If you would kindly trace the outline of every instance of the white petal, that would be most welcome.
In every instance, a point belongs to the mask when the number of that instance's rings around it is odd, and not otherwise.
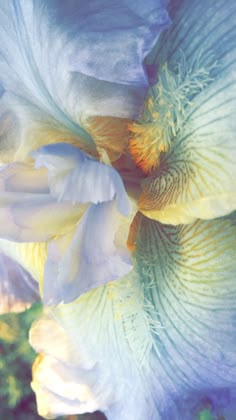
[[[122,217],[118,212],[114,203],[110,202],[96,205],[92,205],[82,218],[78,226],[77,231],[66,236],[52,241],[49,245],[48,252],[48,258],[45,269],[45,274],[43,298],[45,303],[50,304],[55,304],[61,301],[68,302],[75,300],[77,297],[89,290],[100,286],[112,280],[115,280],[123,277],[132,269],[132,265],[126,245],[129,226],[132,219]],[[128,227],[125,233],[124,226]]]
[[[61,201],[65,201],[75,203],[100,203],[116,199],[119,211],[124,215],[128,215],[130,209],[128,197],[125,191],[121,177],[113,168],[87,156],[77,148],[64,143],[57,143],[59,144],[46,146],[32,153],[35,160],[36,168],[42,167],[46,167],[48,170],[49,181],[51,193]]]

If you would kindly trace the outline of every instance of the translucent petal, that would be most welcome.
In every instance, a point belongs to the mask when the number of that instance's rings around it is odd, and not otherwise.
[[[130,207],[127,195],[124,188],[123,183],[118,173],[110,166],[103,164],[96,160],[88,157],[76,147],[63,143],[57,143],[59,144],[46,146],[36,151],[32,154],[35,159],[35,163],[36,167],[46,167],[48,170],[51,193],[61,201],[69,201],[73,203],[99,203],[116,199],[119,210],[122,214],[127,215],[129,214]]]
[[[163,64],[167,61],[169,72],[164,79],[162,88],[169,94],[165,96],[166,102],[160,105],[170,120],[171,126],[170,147],[167,153],[162,153],[160,167],[143,183],[143,193],[140,200],[140,210],[147,216],[162,222],[174,224],[191,222],[197,218],[208,219],[223,216],[236,209],[236,184],[235,161],[236,157],[235,140],[235,133],[236,127],[234,113],[236,102],[236,94],[235,61],[236,55],[235,42],[236,30],[235,26],[236,8],[235,3],[227,4],[221,0],[216,2],[216,7],[212,7],[212,2],[184,1],[179,5],[174,6],[175,17],[173,26],[168,35],[168,40],[164,37],[162,43],[156,51],[156,57]]]
[[[25,310],[30,307],[32,303],[36,302],[39,298],[38,286],[29,273],[22,268],[19,264],[9,257],[5,255],[1,251],[0,256],[0,312],[1,314],[9,312],[20,312]]]
[[[63,32],[60,28],[54,28],[47,13],[48,6],[36,0],[30,3],[24,0],[18,1],[6,1],[0,9],[1,58],[0,62],[1,74],[1,83],[4,89],[3,99],[5,95],[12,109],[20,119],[30,114],[39,122],[41,118],[45,120],[51,119],[66,127],[89,143],[93,143],[91,138],[79,124],[78,118],[70,118],[69,107],[73,113],[75,99],[72,85],[74,80],[69,75],[65,63],[65,50],[67,41]],[[67,108],[63,104],[63,98],[70,97]]]
[[[68,233],[73,228],[81,216],[81,214],[84,210],[83,206],[78,206],[63,202],[59,203],[48,194],[12,193],[4,192],[0,194],[0,217],[1,221],[0,230],[0,236],[6,239],[15,241],[38,242],[43,242],[52,238],[56,235]]]
[[[131,220],[120,215],[113,202],[92,205],[82,218],[76,230],[68,235],[54,240],[49,245],[47,262],[45,268],[45,276],[43,290],[43,299],[46,304],[56,304],[61,301],[67,303],[76,299],[77,297],[91,289],[98,287],[110,281],[123,277],[132,269],[132,265],[126,243],[128,235],[128,231]]]
[[[30,343],[33,343],[35,350],[39,353],[43,352],[55,358],[68,364],[77,363],[79,360],[74,358],[75,354],[75,349],[70,341],[67,336],[63,328],[52,318],[48,318],[47,316],[43,316],[42,318],[32,324],[29,336]],[[53,340],[47,340],[50,335]]]
[[[32,387],[37,396],[38,413],[45,418],[54,418],[60,415],[60,413],[69,414],[79,414],[87,412],[96,411],[97,403],[89,386],[76,382],[78,371],[76,371],[74,366],[62,365],[58,360],[48,356],[44,357],[40,356],[36,360],[34,370],[34,379],[32,383]],[[48,378],[47,384],[44,384],[45,374]]]

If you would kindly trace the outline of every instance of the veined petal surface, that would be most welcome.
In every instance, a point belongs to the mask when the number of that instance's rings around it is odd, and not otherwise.
[[[152,122],[155,129],[166,130],[169,125],[168,148],[161,155],[159,168],[144,181],[142,194],[140,200],[140,210],[147,216],[163,223],[179,224],[191,222],[198,218],[207,219],[224,216],[236,208],[236,179],[235,166],[236,156],[235,139],[236,127],[234,115],[236,104],[236,49],[235,45],[236,29],[235,23],[236,13],[236,3],[217,0],[212,8],[211,0],[204,2],[186,0],[172,3],[173,24],[167,35],[163,37],[152,58],[160,63],[159,74],[159,84],[151,98],[157,100],[159,114],[165,117],[165,127],[161,127],[162,121],[154,116]]]
[[[105,411],[109,418],[117,420],[121,418],[125,420],[133,418],[141,419],[148,418],[147,413],[155,413],[151,397],[144,391],[146,385],[139,373],[138,365],[146,362],[148,358],[152,341],[148,316],[145,311],[144,296],[136,275],[133,273],[118,282],[114,282],[85,294],[72,304],[66,305],[59,305],[48,313],[46,318],[34,324],[30,333],[30,341],[34,348],[44,354],[41,360],[39,358],[34,369],[32,386],[37,396],[39,413],[45,417],[52,418],[63,413],[83,413],[87,411],[91,412],[100,409]],[[47,335],[47,344],[41,346],[40,339],[41,333],[49,329],[46,324],[52,325],[52,321],[56,324],[52,331],[59,331],[59,325],[65,331],[60,333],[60,340],[64,341],[63,347],[68,346],[70,355],[73,349],[73,356],[58,355],[59,347],[53,345],[52,335]],[[45,382],[45,374],[49,367],[52,380],[50,384]],[[139,395],[139,402],[137,411],[137,395]],[[55,380],[58,384],[55,389]]]
[[[111,420],[121,419],[183,419],[183,409],[186,420],[192,420],[204,401],[210,400],[218,410],[219,395],[226,395],[231,402],[236,388],[235,323],[235,250],[236,226],[235,215],[211,221],[197,221],[189,225],[167,226],[141,216],[136,252],[136,267],[139,277],[133,273],[118,282],[114,282],[85,294],[72,304],[58,306],[49,312],[47,321],[36,323],[31,332],[31,344],[44,355],[34,370],[33,387],[37,395],[39,411],[42,415],[50,417],[69,412],[78,413],[100,409]],[[77,355],[71,358],[71,363],[60,355],[60,349],[53,346],[53,338],[48,333],[48,344],[41,346],[39,340],[41,327],[52,320],[64,329],[64,340],[71,342],[70,349],[74,348]],[[55,375],[51,385],[45,380],[47,368]],[[86,395],[81,393],[80,385],[87,387]],[[58,379],[58,385],[54,394],[54,383]],[[45,375],[38,375],[42,367]],[[74,384],[73,390],[69,386],[70,382]]]
[[[63,4],[53,0],[6,0],[0,7],[0,35],[1,39],[0,56],[0,91],[1,97],[0,116],[7,120],[9,126],[5,133],[11,145],[11,151],[19,158],[24,159],[30,147],[34,149],[50,141],[44,141],[45,135],[52,143],[57,140],[50,134],[55,130],[57,137],[64,136],[79,144],[81,148],[94,155],[97,151],[94,142],[87,130],[82,127],[82,120],[90,116],[108,116],[126,118],[133,117],[139,113],[147,89],[148,81],[143,65],[143,60],[158,38],[162,30],[166,28],[170,22],[166,9],[167,4],[166,0],[148,1],[145,5],[145,12],[140,1],[137,8],[133,7],[132,2],[125,0],[119,1],[93,0],[88,3],[71,0]],[[17,142],[13,137],[17,130]]]
[[[235,300],[236,289],[235,276],[236,265],[234,256],[236,241],[235,214],[212,221],[204,221],[198,220],[191,224],[175,226],[165,225],[144,218],[140,223],[136,257],[137,261],[137,268],[144,282],[145,296],[152,304],[154,308],[153,314],[162,325],[156,343],[158,350],[158,363],[154,355],[151,362],[154,375],[153,386],[165,409],[160,406],[161,418],[181,418],[181,415],[175,417],[176,406],[181,408],[187,420],[194,418],[194,413],[191,409],[191,403],[204,395],[211,397],[215,390],[235,388],[236,382],[236,359],[235,350],[236,330],[235,317],[236,313]],[[164,401],[165,393],[169,397]]]

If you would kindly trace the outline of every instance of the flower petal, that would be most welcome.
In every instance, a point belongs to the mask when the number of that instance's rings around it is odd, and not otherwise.
[[[63,18],[63,23],[73,25],[76,33],[76,39],[75,48],[70,57],[70,69],[92,77],[120,84],[135,85],[147,85],[147,79],[143,67],[143,61],[145,57],[155,44],[161,32],[170,25],[170,21],[166,9],[166,1],[157,0],[159,1],[148,0],[144,5],[142,0],[137,1],[134,6],[133,2],[129,0],[121,0],[120,2],[105,0],[93,1],[93,4],[85,4],[79,9],[74,10],[74,15],[68,16],[68,3],[64,8],[60,6],[54,13],[60,22]],[[106,60],[106,65],[104,65],[104,56]]]
[[[65,234],[69,232],[73,228],[80,218],[84,210],[83,206],[78,206],[63,202],[59,203],[48,194],[13,193],[0,193],[0,237],[17,242],[21,241],[26,242],[43,242],[52,238],[56,235]]]
[[[75,233],[53,240],[49,245],[48,252],[48,257],[45,269],[45,276],[43,290],[43,299],[45,304],[56,304],[60,302],[71,302],[90,289],[98,287],[112,280],[115,280],[123,277],[132,269],[132,265],[126,245],[130,220],[120,215],[113,202],[109,202],[91,206],[82,218]],[[126,232],[123,230],[126,226]]]
[[[4,89],[3,99],[9,103],[12,109],[20,119],[29,117],[29,113],[39,121],[41,116],[45,121],[50,118],[69,129],[87,143],[93,143],[92,139],[79,124],[78,118],[70,119],[69,114],[69,103],[74,108],[75,97],[72,87],[73,81],[68,76],[68,71],[65,65],[65,48],[66,39],[60,28],[53,28],[47,15],[48,6],[35,0],[30,3],[24,0],[16,1],[12,1],[0,6],[0,35],[2,40],[0,65],[1,73],[1,83]],[[63,98],[69,98],[67,110],[63,104]]]
[[[163,327],[160,331],[156,344],[159,353],[158,360],[152,360],[152,367],[155,378],[156,395],[161,395],[164,391],[168,398],[161,410],[163,418],[175,418],[175,404],[186,398],[198,392],[207,395],[211,389],[231,388],[236,386],[236,357],[235,353],[236,331],[236,311],[235,304],[236,286],[235,279],[236,265],[234,255],[236,240],[236,213],[230,216],[212,221],[197,221],[189,225],[169,226],[143,218],[139,231],[139,238],[137,246],[137,268],[144,282],[145,295],[154,307],[153,314]],[[170,410],[169,415],[165,414],[166,409]]]
[[[35,159],[36,168],[42,167],[46,167],[48,170],[51,193],[61,201],[69,201],[73,203],[100,203],[116,199],[119,211],[124,215],[128,215],[130,208],[128,198],[124,188],[123,183],[119,175],[113,168],[87,156],[77,148],[64,143],[57,143],[59,144],[45,146],[34,152],[32,154]]]
[[[96,155],[96,149],[93,139],[83,126],[83,119],[92,116],[111,116],[124,118],[133,117],[139,113],[146,91],[144,84],[146,79],[142,61],[154,44],[160,33],[169,23],[165,2],[159,1],[157,5],[149,1],[148,14],[144,15],[141,4],[135,12],[129,2],[125,1],[121,3],[95,0],[89,3],[69,1],[65,4],[44,0],[40,1],[14,0],[0,5],[0,74],[1,98],[19,126],[17,140],[14,144],[14,151],[21,157],[33,145],[46,143],[42,131],[46,132],[46,137],[56,126],[57,136],[64,135],[77,142],[82,149]],[[91,42],[94,37],[104,51],[95,48],[96,56],[94,56],[94,46]],[[15,126],[5,134],[9,136],[14,132]],[[117,49],[111,42],[113,36]],[[117,30],[112,30],[115,21]],[[102,65],[106,56],[106,66]],[[92,55],[92,63],[88,64]]]
[[[40,356],[35,362],[34,375],[34,380],[32,384],[32,388],[36,392],[37,398],[38,411],[40,415],[46,418],[53,418],[58,416],[62,412],[66,414],[77,414],[91,412],[95,412],[97,404],[94,396],[89,386],[82,384],[78,384],[76,380],[78,372],[78,370],[73,371],[73,367],[66,365],[62,366],[57,360],[48,356],[44,357]],[[49,376],[48,384],[44,387],[41,386],[42,381],[45,374]],[[90,415],[92,416],[86,417],[86,419],[104,419],[103,415],[100,417]]]
[[[161,155],[160,168],[143,183],[143,193],[140,200],[140,209],[146,216],[170,224],[189,223],[197,218],[209,219],[226,215],[236,208],[236,182],[235,161],[236,157],[235,140],[236,125],[234,115],[236,103],[236,89],[235,66],[236,52],[234,40],[236,35],[235,19],[236,15],[236,4],[231,2],[227,7],[225,1],[216,1],[216,7],[212,7],[211,0],[205,2],[183,1],[180,6],[176,6],[174,24],[168,36],[168,43],[163,37],[163,43],[157,51],[158,61],[163,64],[167,60],[167,69],[161,65],[160,75],[162,75],[160,88],[164,93],[165,101],[159,103],[159,112],[166,116],[166,124],[170,122],[170,144],[167,152]],[[159,124],[158,117],[153,123]]]
[[[16,262],[12,259],[1,252],[0,255],[0,314],[11,312],[20,312],[25,310],[30,307],[32,303],[36,302],[39,298],[38,286],[29,273],[25,270]]]
[[[73,399],[72,413],[77,409],[79,413],[87,409],[104,411],[109,420],[149,419],[181,418],[185,401],[186,419],[192,419],[195,414],[191,409],[199,408],[204,395],[214,401],[218,400],[214,395],[223,391],[229,394],[236,388],[235,324],[235,277],[236,265],[234,256],[236,220],[234,215],[213,221],[198,221],[190,225],[166,226],[142,217],[136,251],[136,266],[139,271],[140,279],[133,273],[118,282],[112,282],[82,296],[72,304],[57,306],[50,311],[47,322],[55,322],[64,329],[63,336],[69,348],[77,349],[70,361],[60,354],[60,348],[53,345],[53,338],[48,327],[47,345],[40,345],[40,330],[46,321],[34,326],[31,335],[31,344],[38,350],[43,352],[48,361],[41,364],[44,374],[39,377],[36,366],[33,382],[41,412],[53,416],[69,412],[70,403]],[[69,385],[71,383],[88,387],[85,407],[78,391],[76,399]],[[50,385],[46,379],[47,366],[56,377]],[[58,385],[54,394],[54,381],[59,377]]]
[[[43,169],[35,170],[32,166],[17,162],[11,164],[0,167],[0,191],[13,192],[40,193],[49,193],[49,189],[47,175],[47,171]]]
[[[43,359],[39,360],[33,371],[33,388],[37,395],[38,410],[41,415],[53,417],[65,413],[82,413],[87,411],[104,410],[107,417],[116,420],[120,419],[129,420],[134,417],[138,420],[148,419],[155,412],[149,392],[145,393],[146,385],[139,373],[139,366],[148,362],[152,339],[150,331],[149,319],[144,308],[143,293],[136,276],[132,274],[126,278],[89,292],[70,305],[59,305],[48,314],[47,318],[33,325],[30,335],[30,341],[35,349],[44,353]],[[53,345],[53,338],[55,334],[51,335],[50,331],[55,329],[46,327],[46,323],[52,323],[56,323],[55,331],[59,331],[58,323],[63,327],[65,333],[61,333],[61,339],[65,340],[63,347],[70,346],[70,355],[74,348],[74,355],[65,361],[65,356],[60,356],[60,347]],[[40,339],[42,332],[48,331],[46,344],[41,345]],[[51,383],[45,380],[50,369],[52,379]],[[86,394],[81,394],[82,387],[88,390]],[[43,374],[39,374],[42,368]]]

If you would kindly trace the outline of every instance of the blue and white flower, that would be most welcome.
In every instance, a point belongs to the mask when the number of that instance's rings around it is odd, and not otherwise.
[[[9,273],[1,284],[2,297],[9,292],[13,297],[5,309],[23,308],[36,298],[31,286],[39,282],[39,292],[45,306],[44,315],[31,327],[30,342],[39,354],[34,365],[32,386],[36,394],[39,414],[46,418],[101,410],[111,420],[142,420],[193,419],[207,406],[214,416],[229,415],[235,407],[236,377],[235,282],[236,208],[235,123],[234,112],[236,103],[235,28],[236,4],[222,0],[174,0],[170,2],[154,0],[144,2],[93,0],[86,3],[71,0],[62,5],[53,0],[10,0],[0,7],[0,32],[5,48],[1,55],[1,128],[0,217],[0,241],[3,263],[16,264],[23,290],[20,300]]]

